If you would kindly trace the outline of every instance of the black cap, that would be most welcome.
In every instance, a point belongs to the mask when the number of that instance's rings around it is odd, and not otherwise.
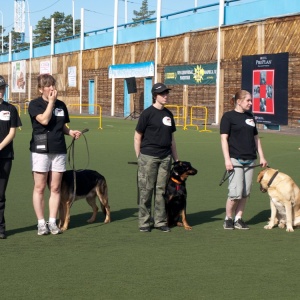
[[[0,87],[7,86],[7,85],[3,76],[0,75]]]
[[[160,83],[155,83],[152,88],[151,92],[153,93],[151,94],[155,93],[159,94],[164,92],[167,91],[172,90],[165,85],[166,84]]]

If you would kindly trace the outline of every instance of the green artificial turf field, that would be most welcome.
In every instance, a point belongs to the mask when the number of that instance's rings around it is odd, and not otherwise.
[[[201,133],[193,129],[183,131],[180,126],[175,134],[180,159],[190,161],[199,173],[187,181],[188,196],[187,219],[193,227],[192,231],[186,231],[182,228],[173,228],[169,234],[154,230],[150,233],[139,233],[137,219],[136,166],[127,163],[136,160],[133,147],[133,137],[136,120],[109,118],[104,118],[102,124],[103,130],[98,130],[98,121],[94,119],[71,119],[71,129],[91,129],[86,134],[90,155],[89,162],[83,138],[75,142],[75,167],[95,169],[106,177],[109,191],[109,200],[112,212],[110,224],[103,224],[104,217],[100,211],[96,223],[86,224],[92,210],[84,200],[75,202],[71,210],[71,221],[67,231],[57,236],[38,236],[34,211],[32,205],[32,193],[33,183],[30,167],[29,141],[31,136],[31,128],[28,115],[21,115],[23,128],[17,132],[15,140],[15,158],[7,191],[6,219],[8,239],[0,241],[1,257],[1,299],[226,299],[231,298],[254,299],[294,299],[298,298],[297,277],[297,254],[300,247],[300,229],[291,234],[279,229],[267,230],[263,229],[270,214],[268,195],[260,192],[256,178],[259,168],[255,169],[252,193],[244,214],[244,220],[251,226],[249,231],[227,230],[222,229],[228,183],[218,186],[225,170],[221,149],[218,128],[213,128],[211,133]],[[300,185],[299,167],[299,136],[262,132],[260,134],[265,154],[270,166],[290,175]],[[68,146],[72,140],[66,137]]]

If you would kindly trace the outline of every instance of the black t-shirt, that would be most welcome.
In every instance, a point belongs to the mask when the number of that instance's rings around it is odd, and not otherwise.
[[[171,154],[172,137],[172,133],[176,131],[176,128],[173,115],[168,109],[164,108],[160,110],[156,108],[152,105],[143,111],[139,118],[138,123],[136,127],[136,131],[143,134],[142,139],[140,152],[143,154],[162,158]]]
[[[239,113],[234,110],[225,113],[222,117],[220,125],[220,134],[228,134],[229,154],[231,158],[250,160],[257,158],[257,151],[254,136],[256,136],[258,133],[253,115],[249,112]]]
[[[16,108],[12,105],[7,102],[3,101],[0,105],[0,142],[2,142],[8,134],[10,130],[10,128],[14,128],[22,126],[22,124]],[[0,158],[7,158],[14,159],[13,141],[11,141],[7,146],[0,151]]]
[[[65,140],[63,130],[65,124],[70,122],[68,111],[65,103],[57,99],[53,108],[52,116],[48,124],[44,126],[36,120],[36,115],[43,114],[46,109],[48,102],[39,97],[37,99],[30,101],[28,109],[30,116],[33,130],[32,134],[32,138],[30,142],[30,151],[34,153],[33,140],[33,135],[47,133],[48,145],[48,153],[59,154],[63,154],[67,153]]]

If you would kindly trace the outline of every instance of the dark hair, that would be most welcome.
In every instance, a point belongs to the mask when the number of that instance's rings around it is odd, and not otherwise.
[[[54,86],[55,86],[56,82],[55,78],[52,75],[48,74],[42,74],[37,77],[38,86],[37,84],[38,89],[38,93],[40,93],[40,91],[39,90],[45,87]]]

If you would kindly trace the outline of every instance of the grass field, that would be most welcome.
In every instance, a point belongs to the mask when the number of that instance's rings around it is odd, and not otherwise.
[[[180,159],[190,161],[198,170],[198,175],[187,180],[188,196],[187,219],[194,228],[190,232],[180,228],[173,228],[170,234],[154,230],[150,234],[138,232],[137,214],[136,165],[129,165],[127,161],[135,161],[133,146],[133,137],[136,121],[111,118],[103,118],[103,130],[99,130],[96,119],[72,119],[70,127],[74,129],[90,128],[86,134],[90,155],[88,168],[97,170],[107,178],[109,192],[109,200],[112,212],[112,223],[103,225],[103,214],[99,213],[97,221],[92,224],[85,223],[92,211],[85,201],[75,202],[72,208],[69,230],[58,236],[38,236],[34,211],[32,205],[32,193],[33,183],[30,167],[29,143],[31,131],[28,115],[22,115],[23,129],[18,131],[15,141],[15,158],[7,192],[6,220],[8,239],[0,241],[1,257],[1,299],[227,299],[231,298],[252,299],[297,299],[299,292],[297,281],[297,257],[300,246],[300,229],[290,234],[281,229],[263,230],[270,213],[268,195],[260,193],[258,184],[254,179],[252,193],[246,208],[244,218],[251,228],[247,231],[229,231],[222,229],[227,191],[227,182],[220,187],[219,183],[224,172],[224,166],[218,129],[213,128],[211,133],[201,133],[192,128],[184,132],[180,126],[175,134]],[[270,166],[288,174],[300,185],[299,166],[299,136],[260,132],[265,154]],[[84,139],[79,139],[75,147],[75,165],[77,169],[86,168],[88,161]],[[67,137],[67,145],[72,140]],[[256,168],[255,179],[258,172]]]

